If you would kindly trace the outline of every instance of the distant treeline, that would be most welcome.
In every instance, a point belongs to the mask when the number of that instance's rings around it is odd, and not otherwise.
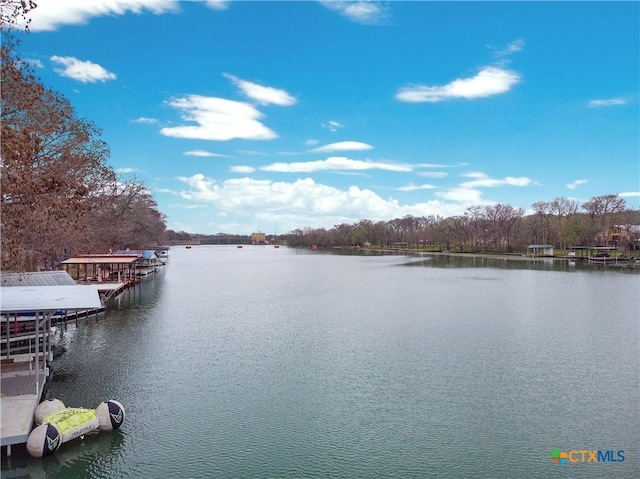
[[[502,204],[469,207],[462,215],[444,218],[437,216],[407,216],[386,221],[375,221],[363,219],[351,224],[343,223],[330,228],[300,228],[275,238],[275,242],[293,247],[347,247],[410,248],[437,251],[441,250],[473,252],[525,252],[529,244],[551,244],[560,249],[566,249],[571,246],[617,246],[625,252],[640,250],[640,210],[629,210],[624,199],[612,194],[594,197],[581,205],[576,201],[560,197],[548,202],[537,202],[532,205],[533,214],[525,215],[524,209]],[[194,234],[169,230],[165,234],[165,242],[171,241],[178,242],[193,241],[202,244],[250,244],[251,236],[220,233],[213,235]]]
[[[366,219],[350,224],[345,223],[337,225],[330,229],[320,228],[309,228],[297,229],[288,234],[287,244],[291,246],[346,247],[360,246],[369,247],[404,247],[436,251],[440,250],[474,252],[525,252],[529,244],[551,244],[560,249],[566,249],[570,246],[617,246],[624,251],[637,251],[640,247],[637,224],[640,224],[640,210],[628,210],[625,200],[617,195],[605,195],[595,197],[581,205],[576,201],[559,197],[549,202],[539,202],[532,205],[533,214],[525,215],[523,209],[504,204],[469,207],[463,215],[445,218],[433,215],[416,217],[410,215],[388,221],[374,222]]]
[[[251,244],[251,239],[250,235],[246,235],[222,233],[214,234],[212,235],[188,233],[183,231],[176,232],[173,230],[167,230],[164,234],[162,242],[167,245],[184,244],[226,245],[235,244]]]
[[[196,235],[199,240],[200,244],[217,245],[244,244],[251,244],[251,239],[250,235],[227,234],[221,233],[220,234],[210,235]]]

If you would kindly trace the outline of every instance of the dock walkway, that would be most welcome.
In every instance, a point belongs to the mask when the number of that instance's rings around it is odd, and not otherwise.
[[[48,368],[44,371],[40,370],[37,375],[34,370],[21,374],[17,373],[10,375],[3,373],[0,379],[0,446],[7,446],[7,455],[11,456],[11,445],[26,443],[33,426],[34,412],[42,396],[48,373]]]

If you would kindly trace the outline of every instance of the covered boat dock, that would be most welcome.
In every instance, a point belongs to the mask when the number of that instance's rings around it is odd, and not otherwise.
[[[109,299],[118,295],[126,289],[137,284],[140,280],[136,264],[140,256],[136,254],[89,254],[70,258],[60,263],[65,271],[74,279],[77,284],[84,284],[93,285],[97,290],[105,303]]]
[[[76,281],[81,283],[128,282],[132,282],[136,280],[136,265],[139,255],[135,254],[90,254],[73,257],[61,262],[61,264],[66,272]]]
[[[567,248],[569,249],[568,254],[570,257],[574,257],[582,259],[603,258],[609,257],[619,250],[616,246],[571,246]]]
[[[527,247],[527,256],[537,257],[540,256],[550,256],[550,257],[554,256],[554,246],[549,244],[532,244]]]
[[[61,286],[8,286],[0,288],[0,295],[2,299],[0,306],[0,315],[2,322],[1,342],[6,343],[6,354],[2,359],[2,369],[0,373],[0,445],[7,447],[7,455],[11,456],[11,445],[26,443],[33,424],[33,414],[42,396],[49,373],[49,365],[53,359],[51,339],[51,317],[58,312],[99,310],[102,306],[96,287],[77,285],[63,285]],[[20,316],[30,318],[35,326],[34,334],[29,334],[29,341],[33,341],[33,349],[27,354],[11,354],[11,324]]]

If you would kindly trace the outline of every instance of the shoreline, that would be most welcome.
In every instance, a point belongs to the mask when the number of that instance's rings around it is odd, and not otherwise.
[[[533,256],[520,253],[503,253],[453,252],[449,251],[433,252],[410,249],[382,248],[367,248],[357,247],[356,250],[365,252],[368,251],[380,253],[398,254],[402,254],[418,256],[445,256],[475,258],[482,258],[498,260],[503,260],[535,262],[551,260],[568,262],[575,261],[594,266],[601,266],[628,269],[640,269],[640,262],[636,259],[635,261],[619,260],[612,258],[605,261],[593,261],[583,257],[555,256],[545,256],[541,255]]]
[[[357,251],[371,251],[383,253],[398,253],[415,255],[420,256],[425,256],[429,255],[440,256],[471,257],[522,261],[541,260],[546,260],[550,259],[560,261],[579,260],[587,260],[584,258],[575,258],[555,256],[529,256],[517,253],[477,253],[455,252],[448,251],[436,252],[424,251],[412,249],[375,248],[363,248],[359,247]]]

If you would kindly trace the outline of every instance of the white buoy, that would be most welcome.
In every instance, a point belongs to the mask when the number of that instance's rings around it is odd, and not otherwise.
[[[49,399],[40,403],[36,408],[34,415],[34,420],[37,425],[42,424],[44,417],[50,414],[52,414],[65,409],[65,405],[61,400],[57,399]]]
[[[108,400],[99,404],[99,405],[96,409],[96,414],[99,420],[99,429],[107,431],[118,429],[124,421],[125,417],[125,410],[122,404],[114,400]]]
[[[47,456],[52,454],[62,445],[62,436],[58,429],[54,425],[48,424],[42,424],[33,429],[33,430],[28,437],[27,444],[27,449],[30,455],[38,458]]]
[[[125,410],[122,404],[114,400],[103,401],[96,409],[72,408],[65,407],[62,401],[55,399],[45,401],[39,405],[34,413],[34,421],[43,423],[32,430],[27,439],[27,449],[30,455],[38,458],[48,456],[57,450],[63,442],[67,442],[79,437],[83,438],[86,433],[99,429],[107,431],[118,429],[122,424],[125,418]]]

